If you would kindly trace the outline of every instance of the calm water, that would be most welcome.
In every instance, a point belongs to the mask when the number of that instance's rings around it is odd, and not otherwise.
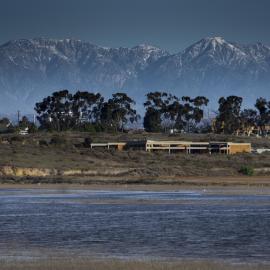
[[[0,190],[0,257],[13,256],[39,256],[50,253],[56,256],[63,254],[68,254],[99,257],[121,257],[198,258],[224,259],[240,261],[270,261],[270,195],[217,195],[198,192],[181,191],[177,192],[93,191],[71,190],[66,191],[52,190]]]

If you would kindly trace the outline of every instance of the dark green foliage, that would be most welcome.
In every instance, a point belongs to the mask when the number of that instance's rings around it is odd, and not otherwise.
[[[209,100],[205,97],[201,96],[198,96],[194,98],[186,97],[182,97],[182,102],[184,103],[179,103],[176,118],[175,120],[176,128],[181,129],[182,129],[187,132],[196,132],[198,129],[198,125],[201,121],[203,119],[204,115],[203,107],[208,105]]]
[[[84,147],[90,147],[93,140],[90,138],[85,138],[84,141],[84,145],[83,143]]]
[[[241,112],[242,101],[242,97],[235,96],[223,97],[219,99],[219,106],[216,118],[213,125],[210,121],[203,123],[204,119],[204,110],[210,100],[203,96],[198,96],[194,98],[187,96],[180,98],[169,93],[156,91],[147,93],[144,105],[146,111],[144,116],[143,123],[145,130],[149,132],[158,132],[170,130],[172,129],[189,133],[203,133],[212,132],[214,127],[216,133],[233,134],[238,134],[243,131],[246,134],[250,135],[253,129],[259,128],[261,135],[267,135],[267,125],[270,125],[270,102],[263,98],[257,99],[255,106],[257,110],[251,109],[245,109]],[[106,102],[101,94],[84,91],[78,91],[74,94],[70,94],[68,90],[63,90],[54,93],[46,98],[41,102],[37,103],[35,109],[38,114],[38,118],[41,130],[54,131],[62,131],[75,130],[92,133],[105,131],[110,133],[125,132],[131,127],[132,123],[137,122],[140,118],[135,109],[135,101],[124,93],[115,93]],[[19,123],[19,129],[28,127],[29,134],[37,131],[37,127],[25,117]],[[8,123],[8,118],[2,121],[5,127]],[[12,130],[12,124],[9,129]]]
[[[23,130],[27,129],[28,133],[34,133],[38,131],[38,129],[34,123],[30,122],[26,116],[23,116],[21,120],[19,122],[18,128]]]
[[[96,133],[97,132],[103,132],[104,130],[103,125],[102,127],[101,123],[95,123],[94,125]]]
[[[270,123],[270,101],[268,101],[262,97],[258,99],[257,98],[255,106],[259,112],[258,122],[257,120],[257,122],[261,132],[261,135],[265,136],[266,134],[266,125],[269,125]]]
[[[250,109],[245,109],[240,113],[241,124],[244,129],[249,131],[250,130],[255,126],[257,125],[258,119],[258,115],[256,110]]]
[[[22,136],[18,135],[16,136],[9,137],[11,138],[9,140],[11,143],[16,142],[23,142],[24,140],[24,138]]]
[[[101,112],[100,117],[102,126],[106,129],[113,129],[116,131],[124,131],[124,129],[127,124],[128,123],[132,123],[136,122],[139,118],[139,116],[134,108],[135,103],[136,102],[124,93],[115,93],[117,94],[113,94],[111,99],[104,103],[101,109]]]
[[[149,132],[160,132],[161,130],[161,121],[160,112],[157,110],[150,108],[148,108],[145,114],[144,120],[143,124],[146,131]]]
[[[77,91],[72,97],[72,113],[74,118],[84,120],[82,121],[89,123],[93,123],[91,124],[98,122],[100,119],[101,109],[103,105],[104,101],[104,99],[101,95],[100,93],[95,94],[95,93]],[[78,122],[77,120],[77,124],[81,124]]]
[[[81,124],[79,129],[80,131],[85,132],[95,133],[96,131],[95,125],[90,123],[84,123],[82,124]]]
[[[219,99],[219,105],[218,114],[216,120],[216,128],[218,133],[232,134],[236,132],[241,126],[241,120],[240,115],[242,102],[243,98],[236,96],[230,96],[226,98],[223,97]]]
[[[69,129],[75,125],[75,120],[72,114],[72,96],[67,89],[61,91],[55,92],[50,96],[44,98],[42,102],[36,103],[35,111],[39,114],[38,119],[40,123],[41,128],[49,130],[63,131]]]
[[[45,140],[39,140],[39,146],[46,146],[47,147],[49,145],[47,141]]]
[[[145,103],[144,102],[144,106],[146,109],[146,113],[144,119],[144,127],[146,131],[151,132],[157,132],[161,131],[162,127],[162,121],[170,118],[170,112],[169,107],[172,102],[178,99],[170,94],[169,94],[165,92],[151,92],[146,95],[147,99]]]
[[[65,137],[57,135],[54,135],[51,139],[50,144],[57,146],[62,146],[67,144],[67,141]]]
[[[98,93],[83,92],[79,91],[74,94],[75,95],[70,94],[68,90],[63,90],[54,93],[46,98],[41,102],[37,103],[35,109],[38,114],[38,119],[42,129],[54,131],[79,130],[92,132],[112,129],[116,131],[123,131],[125,127],[128,123],[132,123],[138,120],[139,118],[134,107],[135,103],[126,93],[119,93],[113,94],[112,98],[105,102],[103,97]]]
[[[182,97],[182,103],[179,98],[171,94],[164,92],[151,92],[147,94],[147,100],[144,104],[146,111],[144,122],[144,126],[147,131],[160,131],[162,127],[165,130],[174,128],[188,132],[193,131],[197,128],[198,123],[202,120],[203,116],[203,106],[207,106],[209,101],[206,97],[200,96],[193,99],[189,97]]]
[[[28,132],[31,133],[36,133],[38,130],[37,126],[33,123],[30,123],[28,127]]]
[[[241,173],[245,175],[250,176],[254,175],[254,169],[250,166],[242,166],[239,171]]]
[[[19,122],[19,128],[23,128],[22,129],[28,128],[28,127],[30,123],[27,117],[25,116],[23,116],[21,120]]]

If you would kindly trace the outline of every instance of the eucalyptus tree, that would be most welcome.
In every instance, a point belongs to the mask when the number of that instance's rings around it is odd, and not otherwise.
[[[188,131],[186,132],[194,131],[196,128],[198,123],[200,123],[204,116],[204,107],[208,105],[209,100],[206,97],[200,96],[193,98],[187,96],[183,96],[181,100],[173,95],[173,97],[172,101],[167,108],[167,112],[170,116],[171,119],[174,124],[174,128],[181,130]]]
[[[155,91],[157,92],[149,92],[146,96],[147,100],[144,104],[146,111],[144,118],[144,127],[146,131],[153,132],[157,132],[161,131],[162,127],[162,124],[168,120],[172,120],[173,116],[172,115],[173,112],[169,111],[172,109],[172,104],[176,99],[177,101],[177,97],[173,96],[172,95],[165,92],[161,92]]]
[[[104,98],[102,97],[100,93],[95,93],[84,91],[78,91],[73,95],[72,100],[72,106],[73,118],[74,116],[78,125],[82,122],[88,122],[93,124],[99,122],[100,120],[100,115],[102,106],[104,102]]]
[[[35,110],[39,116],[37,118],[42,128],[60,131],[69,129],[73,127],[75,123],[72,110],[72,94],[70,94],[68,90],[60,90],[62,91],[55,92],[50,96],[44,98],[42,102],[36,103]]]
[[[219,103],[218,114],[216,118],[216,128],[218,132],[222,132],[226,134],[232,134],[236,132],[241,126],[241,119],[240,115],[242,103],[243,100],[242,97],[234,96],[228,96],[227,98],[221,97],[218,102]]]
[[[198,96],[194,98],[192,98],[188,96],[183,96],[182,99],[183,104],[181,104],[176,122],[178,126],[181,126],[184,130],[188,132],[197,130],[196,129],[198,124],[200,123],[204,116],[204,108],[208,105],[209,101],[209,99],[203,96]]]
[[[147,131],[160,131],[162,127],[167,128],[176,128],[181,130],[190,131],[192,125],[192,130],[194,130],[195,126],[201,121],[204,115],[203,107],[207,105],[209,101],[206,97],[200,96],[193,98],[186,96],[182,97],[182,101],[174,95],[163,92],[151,92],[147,94],[147,101],[143,104],[146,108],[146,112],[144,120],[144,126]]]
[[[264,136],[266,135],[266,126],[269,125],[270,125],[270,101],[268,101],[264,98],[261,97],[257,99],[256,102],[255,106],[259,113],[257,124],[260,129],[261,134]]]
[[[127,124],[129,123],[133,123],[137,121],[138,121],[139,117],[135,108],[134,109],[135,104],[136,104],[134,100],[125,93],[116,93],[112,95],[112,97],[106,102],[104,102],[103,106],[102,106],[100,115],[101,123],[107,128],[112,128],[116,131],[123,131]]]
[[[249,136],[254,128],[255,127],[257,126],[258,120],[258,114],[256,110],[252,109],[244,109],[240,114],[241,123],[241,127],[245,133]]]

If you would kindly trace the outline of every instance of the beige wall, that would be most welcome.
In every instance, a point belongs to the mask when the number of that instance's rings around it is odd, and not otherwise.
[[[229,150],[230,154],[242,153],[245,152],[250,153],[251,151],[251,145],[249,144],[231,144]]]

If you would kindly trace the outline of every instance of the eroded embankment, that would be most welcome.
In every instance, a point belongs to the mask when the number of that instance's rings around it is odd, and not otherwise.
[[[7,166],[4,166],[0,167],[0,176],[9,177],[48,177],[63,176],[61,177],[70,176],[121,176],[121,175],[130,173],[132,171],[131,169],[121,168],[93,169],[73,169],[61,170],[57,169],[39,168],[29,168],[23,167]]]
[[[270,186],[270,176],[200,176],[182,176],[161,174],[153,176],[148,175],[146,171],[144,175],[142,170],[138,174],[135,168],[115,168],[110,167],[104,168],[104,167],[93,169],[61,169],[37,168],[9,166],[0,166],[0,182],[5,183],[45,183],[51,183],[90,184],[151,184],[156,185],[160,184],[198,186]]]

